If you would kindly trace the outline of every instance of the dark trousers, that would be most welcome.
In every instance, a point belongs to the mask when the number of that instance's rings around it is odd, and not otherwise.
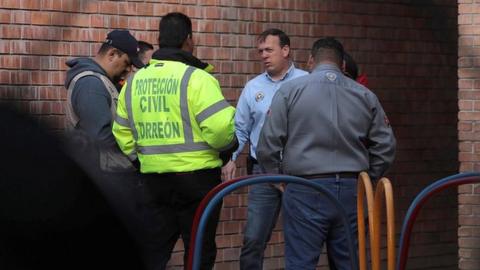
[[[248,197],[248,205],[247,222],[244,231],[243,245],[241,249],[240,260],[240,270],[259,270],[263,269],[263,263],[264,251],[270,238],[278,218],[281,206],[282,196],[282,192],[269,183],[251,185]],[[264,173],[258,164],[253,164],[251,174],[260,174]]]
[[[144,217],[145,225],[150,238],[146,244],[148,250],[142,253],[147,255],[147,268],[150,270],[156,270],[165,269],[172,251],[179,236],[181,236],[185,247],[184,262],[186,264],[189,247],[191,229],[196,209],[201,201],[209,191],[217,185],[221,183],[221,170],[218,168],[185,173],[150,174],[145,181],[146,201],[146,213]],[[204,233],[201,266],[202,270],[212,269],[214,265],[216,256],[216,246],[215,239],[217,224],[220,216],[221,204],[219,204],[212,213]]]
[[[128,252],[122,253],[115,252],[121,245],[119,241],[103,240],[110,243],[108,247],[103,248],[100,254],[115,253],[120,261],[133,261],[132,266],[120,263],[118,264],[125,268],[132,269],[145,269],[145,263],[142,264],[140,257],[144,257],[148,248],[145,244],[150,236],[143,226],[143,217],[148,215],[153,216],[144,206],[145,200],[142,182],[143,183],[146,176],[137,171],[109,172],[102,170],[100,163],[99,146],[94,143],[77,144],[75,140],[67,140],[65,146],[68,153],[88,175],[88,183],[92,183],[95,188],[101,195],[102,203],[96,203],[100,205],[107,204],[109,209],[103,211],[113,214],[121,225],[123,230],[119,230],[117,238],[121,239],[125,239],[125,246],[129,247]],[[109,230],[109,232],[115,229],[112,225],[109,227],[100,222],[96,222]],[[101,211],[93,203],[90,211]],[[108,259],[104,259],[104,263],[109,264],[113,264]],[[101,244],[96,243],[96,249]],[[105,234],[101,237],[106,238]]]
[[[322,195],[312,188],[295,184],[288,184],[283,199],[283,218],[285,241],[285,258],[287,270],[315,270],[324,242],[327,246],[327,252],[330,269],[341,270],[351,270],[350,263],[351,258],[348,249],[346,234],[343,223],[338,213],[331,203]],[[356,194],[357,178],[327,178],[325,179],[315,179],[311,180],[321,185],[339,200],[346,211],[355,247],[357,246],[357,213]]]

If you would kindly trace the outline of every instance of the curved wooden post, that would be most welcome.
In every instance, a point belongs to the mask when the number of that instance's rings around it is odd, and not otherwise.
[[[372,184],[370,178],[367,173],[361,172],[358,178],[357,195],[357,213],[358,235],[359,263],[360,270],[367,270],[366,242],[365,222],[364,205],[364,201],[366,196],[367,204],[367,212],[368,216],[369,230],[370,246],[374,245],[372,236],[376,234],[372,231],[374,230],[373,221],[373,210],[374,198]],[[378,270],[380,265],[373,265],[374,261],[376,262],[376,260],[372,260],[372,270]]]
[[[374,243],[371,248],[372,252],[372,265],[374,265],[374,260],[377,260],[376,264],[380,266],[381,226],[380,228],[381,222],[383,204],[384,200],[386,204],[387,228],[387,270],[395,270],[395,223],[394,210],[393,191],[391,183],[387,178],[381,178],[377,185],[374,200],[373,220],[374,226]],[[377,270],[374,267],[373,270]]]
[[[345,210],[339,200],[329,191],[317,183],[298,177],[286,175],[258,175],[247,179],[236,179],[225,182],[217,186],[213,189],[204,197],[196,211],[195,218],[192,225],[192,234],[190,250],[188,254],[187,269],[192,270],[196,270],[200,269],[200,260],[202,252],[202,248],[203,234],[210,215],[212,211],[221,201],[225,196],[237,189],[245,186],[262,183],[291,183],[298,184],[310,187],[314,189],[325,197],[334,207],[339,214],[344,227],[348,246],[350,265],[350,269],[358,269],[358,259],[354,244],[354,240],[349,220]]]

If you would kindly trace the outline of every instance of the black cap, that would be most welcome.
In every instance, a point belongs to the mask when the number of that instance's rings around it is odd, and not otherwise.
[[[127,54],[132,64],[133,65],[138,68],[143,68],[144,64],[138,56],[139,49],[138,42],[129,32],[128,30],[112,30],[107,36],[105,43],[110,45],[123,52]]]

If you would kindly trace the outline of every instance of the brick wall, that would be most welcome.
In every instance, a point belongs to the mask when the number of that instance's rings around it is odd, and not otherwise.
[[[457,146],[457,80],[455,76],[457,59],[457,1],[419,0],[415,1],[399,0],[380,1],[336,0],[181,0],[145,1],[1,0],[0,5],[0,99],[2,103],[13,104],[57,130],[63,129],[65,91],[62,86],[66,68],[63,62],[72,57],[94,55],[105,35],[111,28],[129,28],[137,38],[156,44],[159,16],[171,11],[181,11],[192,17],[194,25],[194,38],[197,44],[196,55],[216,66],[216,75],[228,100],[235,103],[245,82],[261,71],[261,67],[256,61],[255,36],[266,28],[273,27],[282,28],[291,37],[294,61],[304,69],[310,46],[316,38],[329,35],[338,37],[368,75],[371,89],[378,95],[389,116],[398,140],[398,153],[395,165],[390,174],[395,186],[398,227],[412,198],[425,186],[436,179],[458,171]],[[413,235],[409,269],[457,269],[457,220],[456,193],[450,191],[442,194],[426,206],[420,216]],[[246,214],[246,190],[240,190],[226,198],[217,237],[219,248],[217,269],[236,269],[242,238],[241,234]],[[267,249],[265,264],[267,269],[278,269],[283,265],[283,243],[281,229],[277,228]],[[179,243],[171,262],[171,269],[180,269],[182,253]],[[475,87],[471,79],[464,88]],[[243,158],[240,173],[245,174]],[[327,264],[323,256],[319,265]],[[459,127],[469,128],[468,124]]]
[[[459,83],[459,112],[458,116],[459,120],[458,126],[459,134],[459,158],[461,171],[479,171],[480,167],[480,149],[479,130],[480,124],[478,116],[480,113],[480,61],[480,51],[478,50],[480,43],[480,33],[478,30],[480,26],[480,4],[476,1],[459,0],[459,15],[458,20],[459,28],[458,71]],[[459,187],[458,191],[459,213],[459,269],[466,270],[480,269],[480,184],[475,185],[466,185]]]

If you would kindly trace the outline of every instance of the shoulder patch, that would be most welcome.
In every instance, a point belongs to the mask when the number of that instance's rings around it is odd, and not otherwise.
[[[258,91],[255,95],[255,98],[256,102],[259,102],[263,100],[264,98],[264,93],[262,91]]]
[[[331,72],[327,72],[326,75],[327,79],[331,81],[335,81],[337,77],[337,76],[336,74]]]

